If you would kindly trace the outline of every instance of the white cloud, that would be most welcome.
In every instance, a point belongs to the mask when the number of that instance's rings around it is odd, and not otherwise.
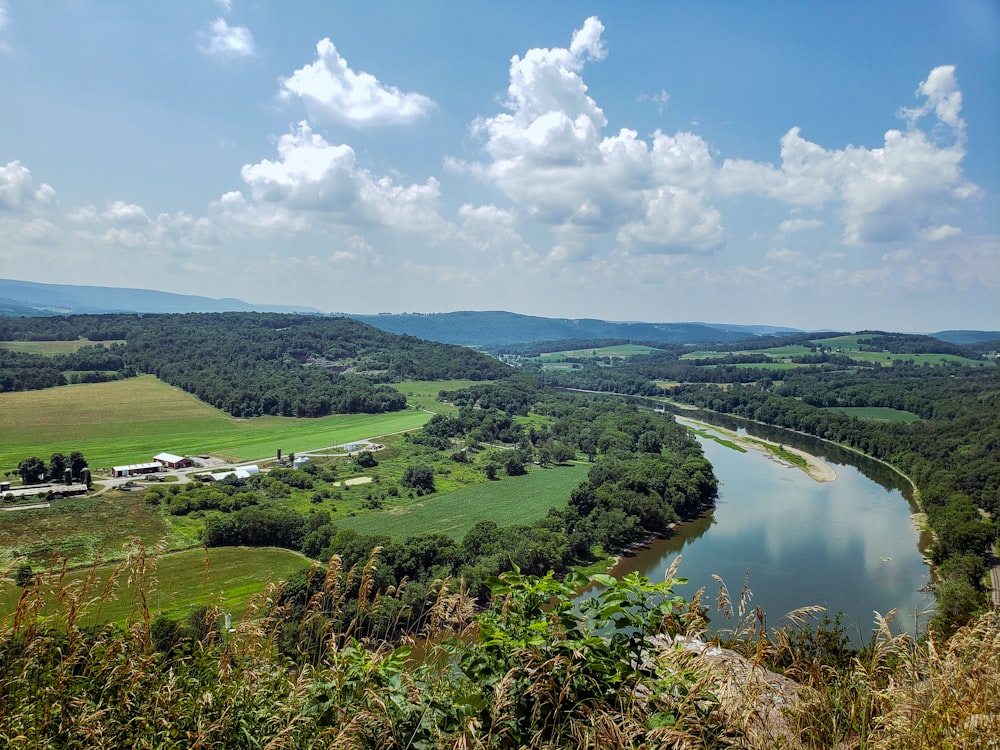
[[[926,227],[920,234],[925,239],[934,242],[939,242],[944,240],[951,239],[961,236],[963,233],[960,228],[945,224],[946,225]]]
[[[15,159],[0,168],[0,210],[20,211],[48,205],[55,202],[55,190],[46,183],[42,183],[39,187],[35,188],[30,170]]]
[[[782,234],[786,234],[819,228],[825,225],[825,222],[819,219],[794,218],[781,222],[778,227],[778,232]]]
[[[427,116],[437,106],[430,98],[421,94],[401,92],[397,87],[384,85],[374,76],[365,72],[354,72],[330,40],[326,38],[317,43],[316,61],[299,69],[281,82],[281,95],[285,98],[296,96],[302,99],[310,116],[319,122],[345,124],[355,127],[406,124]]]
[[[708,204],[704,189],[712,183],[713,166],[706,142],[689,132],[671,136],[658,131],[652,135],[652,145],[639,138],[637,132],[626,127],[607,137],[602,132],[608,123],[604,113],[590,95],[581,73],[587,61],[604,59],[606,52],[601,36],[605,28],[595,16],[574,33],[569,48],[535,48],[512,58],[504,112],[474,121],[472,132],[483,139],[488,162],[463,165],[467,170],[499,188],[518,208],[520,213],[550,227],[559,236],[548,256],[551,260],[582,260],[613,248],[615,242],[623,243],[631,253],[672,253],[703,252],[721,247],[723,236],[720,212]]]
[[[652,102],[656,104],[659,114],[663,113],[668,103],[670,98],[668,93],[664,88],[659,93],[653,94],[640,94],[638,98],[638,102]]]
[[[227,59],[243,57],[252,57],[257,54],[254,39],[250,30],[243,26],[231,26],[221,17],[212,21],[208,29],[201,34],[203,41],[199,48],[206,55],[222,59]]]
[[[6,0],[0,0],[0,31],[2,31],[8,26],[9,22],[9,17],[6,5],[7,5]]]
[[[142,207],[135,204],[129,204],[122,201],[113,201],[108,207],[102,216],[108,221],[119,224],[127,224],[140,226],[150,224],[150,219],[146,212]]]
[[[215,0],[217,5],[225,12],[230,12],[232,8],[232,0]]]
[[[844,226],[844,240],[850,244],[878,243],[915,237],[932,227],[935,217],[952,212],[958,202],[980,195],[980,189],[963,179],[961,165],[964,156],[964,121],[960,118],[961,100],[951,65],[935,68],[917,90],[927,100],[916,109],[902,111],[911,126],[907,131],[887,130],[882,147],[871,149],[849,145],[842,149],[826,149],[801,137],[800,128],[791,128],[781,140],[781,167],[740,159],[727,159],[717,176],[717,187],[726,194],[747,193],[761,195],[793,205],[823,206],[830,203],[839,207]],[[916,121],[932,111],[936,116],[938,133],[942,128],[953,135],[950,145],[940,145],[915,127]]]
[[[900,116],[908,120],[912,126],[921,118],[932,111],[941,122],[949,127],[960,137],[964,136],[965,121],[961,118],[962,95],[957,86],[955,75],[955,67],[951,65],[935,67],[926,80],[919,85],[915,93],[918,97],[926,97],[926,101],[915,108],[904,108],[900,110]]]
[[[681,188],[666,187],[656,190],[654,195],[646,201],[646,215],[639,221],[628,224],[619,231],[617,239],[624,246],[639,254],[652,253],[694,253],[711,251],[720,247],[725,239],[719,211],[705,204],[699,196]]]
[[[388,226],[415,232],[445,231],[446,226],[436,211],[441,189],[434,177],[422,184],[400,185],[387,176],[378,177],[356,165],[355,151],[346,144],[334,145],[327,142],[303,121],[277,141],[278,160],[244,165],[241,174],[256,201],[279,205],[289,210],[310,212],[341,224],[357,226]]]

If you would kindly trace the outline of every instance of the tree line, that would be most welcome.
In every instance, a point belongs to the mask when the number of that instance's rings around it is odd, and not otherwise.
[[[385,384],[405,380],[493,379],[509,375],[510,369],[495,359],[463,347],[424,341],[411,336],[390,334],[353,319],[264,313],[196,313],[164,315],[111,315],[0,319],[0,341],[78,340],[126,342],[85,347],[72,354],[49,357],[0,350],[0,389],[7,391],[37,389],[77,382],[150,373],[239,418],[267,415],[317,417],[337,413],[377,413],[405,409],[405,397]],[[67,370],[86,373],[66,376]]]

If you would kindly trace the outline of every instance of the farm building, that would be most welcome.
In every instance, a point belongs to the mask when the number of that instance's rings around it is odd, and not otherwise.
[[[157,462],[147,463],[119,466],[112,467],[112,477],[126,477],[138,475],[156,473],[162,469],[163,465]]]
[[[239,479],[248,479],[249,477],[260,473],[260,468],[256,465],[246,465],[248,466],[238,467],[231,471],[212,473],[207,476],[213,481],[220,481],[228,477],[233,476]]]
[[[190,467],[194,464],[191,458],[179,456],[166,452],[162,452],[153,457],[153,460],[157,462],[166,468],[176,469]]]

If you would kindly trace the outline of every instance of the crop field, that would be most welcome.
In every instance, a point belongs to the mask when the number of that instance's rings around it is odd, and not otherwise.
[[[738,363],[734,365],[728,365],[740,369],[782,370],[796,369],[805,366],[795,363],[780,361],[769,361],[771,362],[751,363]],[[723,365],[717,365],[711,364],[709,365],[700,365],[699,368],[704,369],[714,369]]]
[[[862,419],[907,423],[908,424],[922,420],[919,416],[911,412],[885,407],[828,407],[824,410],[839,412]]]
[[[151,573],[152,583],[148,593],[147,605],[151,613],[163,612],[174,617],[184,617],[192,607],[213,604],[232,614],[234,622],[242,616],[251,597],[262,592],[267,583],[283,581],[294,572],[310,567],[311,561],[297,553],[277,548],[202,548],[159,556]],[[98,597],[116,568],[113,564],[68,571],[60,583],[57,577],[45,573],[35,566],[35,571],[43,573],[43,591],[59,586],[80,587],[89,578],[87,599]],[[128,571],[119,576],[116,595],[91,612],[85,622],[122,621],[137,605],[127,584]],[[9,581],[0,586],[0,618],[11,612],[16,606],[21,589]],[[54,590],[47,598],[55,600]]]
[[[585,359],[609,357],[618,358],[626,358],[639,354],[646,354],[657,349],[653,347],[630,344],[612,346],[588,349],[569,350],[558,352],[546,352],[541,355],[541,359],[544,363],[559,361],[569,357]]]
[[[459,541],[479,520],[493,520],[501,526],[531,522],[545,515],[550,507],[565,507],[571,490],[585,479],[590,466],[583,463],[534,470],[522,477],[505,477],[501,480],[483,483],[443,495],[432,497],[407,508],[365,512],[355,516],[336,519],[336,526],[370,534],[385,534],[397,539],[424,533],[443,533]]]
[[[947,354],[899,354],[862,350],[858,340],[867,337],[852,335],[816,340],[825,346],[858,362],[873,363],[877,362],[883,365],[891,365],[897,362],[911,361],[916,364],[943,365],[952,363],[975,366],[983,366],[991,364],[985,361]],[[701,351],[685,353],[681,356],[681,360],[723,358],[731,354],[736,356],[752,354],[764,354],[781,364],[788,366],[798,366],[781,361],[812,353],[808,347],[801,345],[791,345],[780,347],[752,351],[748,350],[732,352]],[[766,369],[771,365],[765,364],[742,364],[737,367],[755,367]]]
[[[180,454],[208,453],[230,460],[251,460],[274,455],[279,446],[284,452],[296,452],[421,427],[432,415],[417,409],[379,415],[338,415],[315,419],[276,417],[236,419],[151,376],[143,376],[114,382],[65,386],[38,391],[0,393],[0,471],[12,471],[23,458],[36,455],[45,460],[54,452],[82,451],[93,468],[147,461],[162,450]]]
[[[68,341],[0,341],[0,349],[22,353],[39,354],[45,356],[51,356],[61,354],[68,354],[76,351],[81,348],[97,344],[109,345],[113,343],[124,343],[124,341],[116,341],[96,342],[84,339]]]

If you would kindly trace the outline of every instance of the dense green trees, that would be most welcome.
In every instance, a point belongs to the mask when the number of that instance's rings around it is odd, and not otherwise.
[[[27,390],[66,384],[65,370],[78,382],[150,373],[237,417],[268,415],[314,417],[337,413],[373,413],[405,409],[405,396],[383,384],[404,379],[489,379],[508,375],[511,369],[494,359],[469,349],[390,334],[352,319],[314,316],[244,313],[213,314],[75,316],[0,320],[0,340],[125,340],[125,344],[83,347],[75,353],[51,358],[0,350],[0,390]]]

